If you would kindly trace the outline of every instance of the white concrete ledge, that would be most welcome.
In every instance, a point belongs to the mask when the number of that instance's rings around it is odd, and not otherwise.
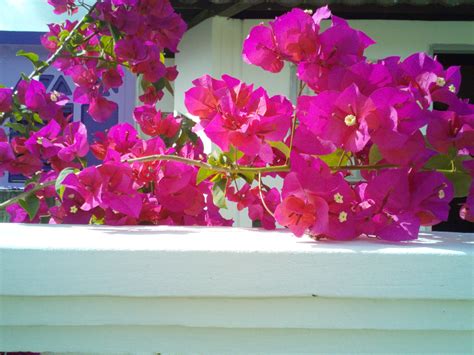
[[[391,244],[373,240],[360,240],[352,242],[315,242],[308,238],[299,239],[284,231],[267,232],[245,229],[215,228],[164,227],[50,226],[4,224],[0,226],[1,295],[36,296],[86,295],[178,297],[297,297],[301,296],[422,299],[473,299],[474,236],[450,233],[422,234],[420,240],[399,244]]]
[[[284,231],[267,232],[244,229],[180,227],[132,227],[60,226],[0,224],[0,351],[86,352],[116,354],[145,352],[154,353],[345,353],[473,353],[474,307],[474,235],[447,233],[423,234],[418,241],[396,244],[364,239],[348,243],[315,242],[308,238],[299,239]]]

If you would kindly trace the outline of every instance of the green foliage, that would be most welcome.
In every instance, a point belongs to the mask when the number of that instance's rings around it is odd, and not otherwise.
[[[472,179],[468,172],[464,169],[462,165],[463,161],[471,159],[469,156],[455,156],[454,158],[448,155],[444,155],[440,154],[433,157],[426,163],[425,168],[439,171],[443,173],[452,183],[454,188],[454,193],[455,197],[464,197],[468,195],[470,184]]]
[[[56,180],[55,185],[55,189],[57,193],[61,200],[63,199],[63,196],[65,188],[62,184],[65,178],[69,175],[74,173],[76,169],[70,168],[64,168],[59,174],[57,179]]]
[[[215,171],[201,167],[202,168],[199,168],[196,178],[196,184],[200,184],[201,182],[205,180],[211,176],[215,175],[216,173]]]
[[[226,204],[226,200],[225,195],[226,197],[227,179],[225,178],[221,178],[216,181],[215,182],[212,188],[213,203],[218,207],[221,208],[227,208]]]
[[[332,153],[327,155],[323,155],[319,156],[320,159],[324,161],[327,165],[332,166],[339,166],[337,165],[343,166],[347,165],[348,161],[349,161],[350,153],[345,152],[341,149],[337,149],[336,151]]]
[[[26,197],[25,198],[18,201],[20,206],[27,212],[29,217],[30,221],[32,221],[36,215],[39,209],[40,203],[39,199],[37,198],[35,194],[31,194]]]
[[[33,52],[26,52],[23,50],[19,50],[16,54],[16,56],[19,56],[24,57],[30,61],[34,66],[36,68],[42,67],[43,66],[47,64],[45,62],[40,60],[39,57],[39,55]]]
[[[266,141],[270,146],[282,152],[286,158],[288,158],[290,154],[290,149],[286,144],[281,141]]]
[[[373,144],[370,149],[369,154],[369,163],[370,165],[374,165],[378,163],[383,158],[379,149],[377,145],[375,144]]]

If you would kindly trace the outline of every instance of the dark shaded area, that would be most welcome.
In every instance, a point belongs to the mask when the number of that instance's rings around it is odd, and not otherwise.
[[[350,0],[245,0],[171,0],[173,7],[184,18],[187,23],[195,25],[196,20],[218,15],[242,19],[264,19],[273,18],[286,12],[295,7],[314,10],[328,4],[335,15],[349,19],[373,19],[445,21],[463,21],[474,20],[474,2],[470,0],[362,0]]]
[[[315,10],[321,6],[328,5],[334,15],[347,19],[409,20],[438,21],[474,21],[474,0],[348,0],[170,0],[173,7],[183,18],[190,29],[210,17],[219,16],[240,19],[271,19],[281,15],[296,7],[303,9]],[[166,52],[166,57],[174,57],[174,53]]]
[[[468,99],[472,102],[474,102],[474,53],[458,53],[452,52],[446,53],[434,51],[437,58],[443,65],[446,68],[450,66],[461,66],[462,81],[459,93],[459,97]],[[435,231],[452,231],[468,233],[474,232],[474,223],[466,222],[459,217],[459,212],[462,205],[466,200],[466,198],[455,198],[451,203],[451,208],[449,218],[447,222],[443,222],[431,228]],[[443,105],[435,104],[435,109],[440,110],[447,110]]]

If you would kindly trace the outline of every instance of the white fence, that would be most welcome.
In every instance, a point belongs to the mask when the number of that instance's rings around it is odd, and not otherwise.
[[[66,352],[124,354],[180,353],[219,354],[242,353],[444,353],[473,353],[474,307],[474,236],[450,233],[423,234],[416,242],[391,244],[373,240],[361,240],[347,243],[317,242],[304,238],[298,239],[286,232],[266,232],[254,230],[219,228],[56,226],[3,224],[0,231],[0,351]]]

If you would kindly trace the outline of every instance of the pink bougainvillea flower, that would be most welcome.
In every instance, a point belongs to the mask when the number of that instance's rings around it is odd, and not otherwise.
[[[118,40],[115,44],[115,52],[117,56],[120,60],[130,62],[130,64],[134,65],[147,59],[147,49],[145,45],[139,39],[135,38],[130,38],[128,39],[122,39]]]
[[[37,132],[33,133],[25,142],[25,146],[30,153],[43,158],[48,159],[54,156],[58,153],[61,148],[58,142],[58,137],[61,132],[61,127],[55,120],[51,120],[47,125],[42,128]]]
[[[162,118],[162,113],[156,110],[154,106],[141,106],[134,109],[134,117],[143,132],[144,133],[150,136],[157,136],[162,135],[170,138],[175,136],[180,128],[180,120],[175,118],[172,114]]]
[[[442,173],[433,171],[416,172],[410,177],[411,195],[411,209],[415,211],[416,215],[420,220],[421,225],[429,226],[434,225],[442,221],[447,221],[450,207],[449,203],[454,196],[453,185]]]
[[[58,104],[63,103],[64,95],[57,93],[46,93],[46,89],[42,83],[33,79],[29,82],[22,81],[21,89],[22,93],[19,97],[19,101],[25,104],[27,108],[39,114],[42,119],[49,120],[56,117],[61,108]],[[20,84],[19,89],[20,91]]]
[[[284,63],[279,53],[278,53],[272,29],[263,25],[259,25],[252,28],[243,45],[243,58],[246,63],[255,65],[273,73],[277,73],[281,71],[284,65]]]
[[[392,77],[388,69],[384,65],[375,63],[369,63],[365,61],[361,61],[348,67],[337,67],[328,72],[327,76],[319,82],[319,89],[342,91],[353,84],[355,84],[363,95],[369,96],[376,90],[388,86],[392,81]]]
[[[21,174],[28,177],[31,176],[42,169],[43,163],[41,159],[36,155],[31,153],[25,146],[26,138],[17,136],[12,139],[11,144],[11,148],[12,148],[16,158],[12,161],[10,161],[8,169],[10,173],[15,174]]]
[[[100,205],[102,201],[103,179],[99,171],[96,167],[92,166],[84,169],[79,174],[69,174],[63,181],[64,186],[78,193],[84,201],[80,207],[83,211],[88,211]],[[72,199],[75,197],[70,197],[67,194],[67,197]]]
[[[356,221],[353,211],[353,207],[356,203],[355,194],[341,173],[332,173],[326,164],[317,159],[292,154],[291,172],[285,177],[282,192],[283,202],[276,208],[275,215],[277,222],[289,228],[298,236],[302,235],[305,231],[314,236],[323,237],[340,240],[352,239],[358,236],[356,229]]]
[[[373,175],[367,182],[367,188],[358,191],[364,192],[360,197],[364,204],[367,205],[372,212],[369,216],[369,220],[363,227],[364,232],[368,234],[373,234],[384,240],[393,241],[400,241],[416,239],[420,225],[420,220],[415,213],[410,207],[411,200],[408,177],[409,173],[409,169],[390,169],[379,171],[378,175]]]
[[[143,94],[139,96],[139,100],[145,104],[148,105],[154,105],[158,101],[164,96],[164,94],[162,90],[157,90],[154,86],[151,86],[147,87]]]
[[[467,153],[473,155],[474,153],[474,105],[462,102],[458,100],[455,104],[450,106],[448,111],[441,111],[433,110],[431,114],[431,118],[427,128],[427,138],[431,145],[438,151],[442,153],[447,153],[450,148],[456,148],[457,151],[463,150]]]
[[[318,37],[319,27],[308,13],[298,8],[294,8],[289,12],[275,19],[271,24],[276,44],[277,50],[285,59],[295,63],[309,60],[316,56],[318,51],[319,43]]]
[[[274,159],[271,147],[266,141],[282,140],[289,131],[293,109],[291,103],[285,98],[281,96],[269,97],[262,88],[255,90],[249,85],[229,76],[223,76],[221,82],[206,76],[192,82],[196,86],[187,92],[185,102],[190,113],[201,117],[200,122],[207,136],[224,151],[229,150],[231,144],[249,156],[259,156],[264,162],[270,162]]]
[[[398,84],[408,86],[413,94],[425,108],[428,108],[433,101],[438,101],[448,103],[454,98],[459,89],[461,80],[459,67],[450,67],[445,71],[441,63],[424,53],[415,53],[404,60],[398,65],[401,72],[398,76]]]
[[[167,192],[168,193],[174,193],[182,189],[189,184],[194,175],[194,168],[190,166],[181,163],[175,162],[170,161],[165,163],[162,169],[163,177],[159,180],[158,185],[159,189]]]
[[[308,229],[315,229],[315,233],[322,232],[326,229],[328,221],[328,207],[326,202],[322,198],[315,196],[310,199],[305,200],[295,196],[291,195],[284,198],[281,204],[277,206],[275,213],[276,220],[282,225],[287,227],[298,237],[302,236]]]
[[[104,86],[104,91],[106,91],[112,88],[116,88],[120,87],[123,83],[122,77],[124,76],[123,70],[119,67],[117,67],[117,69],[112,68],[105,71],[102,75],[102,82]]]
[[[86,127],[83,123],[79,122],[74,122],[67,125],[64,129],[62,139],[60,144],[61,148],[58,153],[59,158],[65,161],[71,161],[77,157],[84,157],[88,153],[89,149],[89,145],[87,141],[87,131]]]
[[[48,0],[48,4],[49,4],[54,7],[54,13],[59,15],[60,14],[64,14],[62,13],[68,12],[71,14],[77,13],[78,9],[77,5],[75,4],[75,0]]]
[[[4,172],[9,170],[10,166],[10,163],[14,161],[15,157],[11,146],[9,142],[4,141],[0,141],[0,177],[4,175]]]
[[[129,216],[136,218],[140,215],[142,204],[142,196],[133,187],[133,172],[130,166],[127,164],[115,162],[106,162],[98,168],[99,171],[103,180],[102,200],[101,207],[109,208]]]
[[[112,114],[114,112],[118,109],[117,103],[109,100],[101,96],[90,99],[90,104],[88,112],[93,119],[98,122],[105,122]]]
[[[342,92],[330,91],[325,91],[314,97],[300,97],[298,101],[298,117],[308,128],[313,133],[319,136],[319,140],[331,142],[335,146],[353,152],[361,151],[370,140],[369,129],[367,119],[373,112],[375,108],[371,100],[361,94],[356,85],[351,85]]]
[[[467,197],[466,201],[463,205],[460,210],[460,217],[467,221],[474,222],[474,159],[470,159],[463,162],[463,166],[469,173],[471,177],[471,183],[469,191]]]
[[[7,112],[11,110],[12,100],[12,93],[13,93],[12,89],[6,88],[0,88],[0,112]]]
[[[258,187],[251,188],[250,184],[245,184],[242,188],[237,191],[234,187],[230,186],[227,190],[227,197],[229,200],[237,203],[237,208],[239,211],[245,208],[248,208],[248,216],[253,221],[260,221],[263,228],[268,229],[275,229],[275,219],[267,210],[263,205]],[[276,188],[272,188],[267,191],[262,191],[262,195],[264,199],[266,207],[274,214],[276,207],[281,201],[279,192]]]

